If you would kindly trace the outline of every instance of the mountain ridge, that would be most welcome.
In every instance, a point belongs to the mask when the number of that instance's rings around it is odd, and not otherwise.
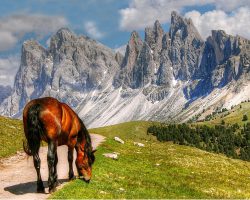
[[[250,56],[250,41],[240,36],[231,36],[220,30],[214,32],[204,41],[193,24],[191,19],[184,18],[176,13],[172,12],[169,32],[164,32],[158,20],[153,26],[145,28],[145,37],[144,42],[136,31],[132,31],[124,56],[85,36],[77,36],[68,29],[62,28],[51,38],[50,47],[46,49],[34,41],[28,41],[23,44],[21,64],[16,76],[12,95],[5,99],[0,106],[0,114],[20,118],[22,109],[29,100],[43,96],[53,96],[73,107],[90,127],[95,127],[133,120],[184,121],[201,111],[196,108],[200,104],[202,109],[207,109],[215,104],[222,106],[227,104],[222,100],[231,95],[231,99],[235,98],[232,94],[243,85],[249,86]],[[190,108],[194,108],[189,115],[184,115]],[[211,101],[210,95],[214,96],[218,101]],[[231,102],[238,103],[239,99]],[[208,103],[206,99],[210,99]]]

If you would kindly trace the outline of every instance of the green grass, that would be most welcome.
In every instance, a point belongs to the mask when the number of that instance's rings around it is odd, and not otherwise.
[[[157,141],[152,137],[146,135],[146,131],[151,122],[130,122],[122,124],[89,130],[93,133],[101,134],[107,137],[106,142],[101,145],[96,153],[97,158],[93,168],[93,176],[90,184],[87,184],[80,180],[76,180],[66,184],[64,188],[54,193],[50,198],[62,199],[71,198],[155,198],[250,198],[250,163],[239,160],[230,159],[222,155],[214,154],[190,147],[177,145],[170,143],[161,143]],[[117,161],[106,158],[101,154],[114,151],[120,153],[120,157]],[[117,136],[126,141],[124,145],[118,143],[113,140],[113,136]],[[133,144],[134,141],[139,141],[145,144],[145,147],[138,147]]]
[[[226,124],[232,124],[237,123],[242,126],[243,125],[248,122],[250,122],[250,102],[245,102],[236,106],[232,109],[228,111],[215,115],[213,120],[203,122],[199,122],[199,124],[216,125],[221,124],[221,121],[224,120]],[[248,118],[248,120],[246,121],[242,121],[244,113],[245,114],[246,114]],[[223,116],[224,115],[229,112],[229,115]]]
[[[0,140],[1,144],[0,153],[0,158],[6,157],[12,155],[16,153],[17,151],[22,150],[22,141],[24,136],[23,131],[22,121],[14,119],[12,119],[0,116]]]
[[[112,138],[116,136],[122,137],[127,139],[142,140],[149,138],[146,133],[149,126],[156,123],[159,124],[158,122],[140,121],[133,121],[131,122],[127,122],[120,124],[114,125],[98,128],[96,128],[89,130],[91,133],[96,133],[102,135],[106,137]]]
[[[62,199],[69,198],[172,198],[250,198],[250,163],[245,161],[230,159],[222,155],[209,153],[192,147],[176,145],[169,142],[165,143],[160,143],[154,137],[146,135],[146,130],[153,123],[151,122],[137,121],[139,122],[131,122],[105,127],[90,130],[90,132],[100,134],[107,137],[106,141],[98,149],[96,153],[96,162],[93,167],[93,176],[90,184],[87,184],[80,180],[76,180],[68,183],[60,190],[54,193],[50,198]],[[0,117],[0,139],[1,143],[0,158],[15,154],[15,152],[22,149],[23,130],[21,121]],[[118,161],[106,158],[101,154],[114,151],[120,153]],[[125,141],[124,145],[118,143],[113,140],[113,136],[118,136]],[[138,147],[133,144],[134,141],[145,143],[145,147]],[[245,109],[244,104],[241,109]]]

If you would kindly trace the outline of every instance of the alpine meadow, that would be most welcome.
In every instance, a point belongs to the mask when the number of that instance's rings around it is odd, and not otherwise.
[[[194,0],[190,1],[182,0],[126,0],[122,1],[108,0],[99,1],[85,0],[24,1],[20,2],[3,0],[0,9],[0,154],[0,199],[173,199],[250,199],[250,20],[250,2],[233,0]]]

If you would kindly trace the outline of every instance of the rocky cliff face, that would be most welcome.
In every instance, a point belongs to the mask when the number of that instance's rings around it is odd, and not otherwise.
[[[156,21],[153,27],[147,27],[145,30],[145,40],[142,45],[141,39],[139,43],[139,48],[132,47],[138,50],[131,54],[126,53],[125,58],[125,62],[122,67],[131,73],[132,70],[132,75],[127,75],[133,80],[129,82],[124,81],[124,84],[132,88],[138,88],[143,87],[148,84],[154,84],[160,86],[170,87],[176,82],[172,80],[177,80],[187,81],[191,79],[196,75],[198,75],[199,62],[205,45],[198,32],[190,19],[183,18],[174,11],[171,16],[171,24],[169,33],[164,33],[159,21]],[[127,48],[131,50],[131,38]],[[118,76],[120,81],[122,76]],[[134,62],[126,62],[130,60]],[[121,73],[124,74],[124,69]]]
[[[15,79],[13,94],[5,101],[1,107],[1,113],[10,116],[20,115],[19,111],[21,111],[25,104],[31,99],[37,98],[41,96],[53,96],[67,103],[73,107],[76,107],[89,92],[93,90],[100,90],[108,85],[113,80],[109,77],[113,77],[119,66],[118,62],[120,58],[116,57],[112,50],[89,38],[82,36],[78,37],[68,29],[61,29],[51,38],[50,49],[45,49],[35,41],[27,41],[23,44],[22,53],[21,64]]]
[[[11,95],[12,88],[10,87],[12,86],[4,86],[0,85],[0,105],[4,100],[5,99]]]
[[[185,90],[188,98],[200,96],[210,92],[216,88],[221,88],[227,85],[232,82],[238,81],[239,79],[243,79],[248,82],[249,76],[249,71],[250,41],[246,39],[239,36],[235,36],[227,35],[224,31],[220,30],[217,31],[213,30],[212,35],[208,37],[205,43],[203,52],[202,53],[201,61],[197,69],[198,69],[192,82]]]
[[[239,79],[243,73],[244,69],[248,67],[245,63],[249,63],[250,45],[249,41],[239,36],[234,37],[226,34],[225,32],[220,30],[221,31],[212,31],[212,36],[207,39],[208,43],[213,46],[214,52],[214,61],[216,64],[214,70],[212,74],[212,83],[214,87],[223,86],[227,84],[233,80]],[[245,62],[242,61],[245,60]],[[247,72],[247,70],[244,71]]]
[[[116,87],[120,87],[121,85],[125,85],[129,86],[134,87],[134,80],[135,82],[134,73],[134,67],[136,64],[138,57],[143,45],[143,43],[138,33],[134,31],[131,34],[130,39],[126,48],[125,56],[121,64],[121,68],[119,72],[117,74],[114,80],[114,86]]]
[[[46,96],[53,96],[67,103],[74,108],[89,126],[100,126],[125,121],[142,119],[147,120],[185,120],[180,116],[190,117],[202,109],[209,107],[216,102],[211,100],[210,95],[217,96],[218,101],[226,97],[221,94],[236,91],[240,84],[248,84],[250,67],[250,41],[239,36],[231,36],[222,31],[212,31],[212,35],[204,41],[190,19],[186,19],[172,11],[169,32],[164,32],[158,20],[154,25],[145,29],[145,37],[144,42],[136,31],[132,32],[124,56],[85,36],[78,36],[67,29],[60,29],[51,39],[50,47],[45,49],[35,41],[27,41],[23,44],[21,65],[16,77],[12,95],[1,103],[0,114],[16,117],[20,116],[23,107],[31,99]],[[194,106],[193,111],[186,116],[184,112],[198,101],[202,106],[198,108]]]
[[[204,47],[204,42],[200,36],[197,30],[194,26],[191,19],[186,19],[179,16],[176,12],[172,12],[171,19],[171,24],[169,32],[170,38],[171,39],[170,58],[173,66],[174,72],[175,77],[181,80],[186,81],[194,78],[195,73],[200,65],[199,60],[201,56],[201,53]]]

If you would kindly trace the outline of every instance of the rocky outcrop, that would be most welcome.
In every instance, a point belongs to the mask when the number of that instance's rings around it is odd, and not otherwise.
[[[119,87],[122,85],[126,87],[126,86],[130,86],[133,87],[134,83],[133,84],[134,78],[134,70],[133,72],[134,67],[136,64],[138,57],[143,45],[143,43],[139,35],[136,31],[133,31],[131,34],[130,39],[127,45],[126,50],[125,56],[121,64],[121,69],[116,76],[114,80],[114,85],[115,87]]]
[[[169,32],[171,43],[170,55],[170,59],[172,63],[175,78],[185,81],[193,79],[195,73],[199,67],[199,61],[202,51],[204,47],[204,42],[197,30],[194,26],[191,19],[186,19],[182,17],[175,12],[172,12],[171,17],[171,24]]]
[[[162,47],[162,41],[164,33],[164,31],[161,26],[160,22],[157,20],[154,24],[154,26],[153,27],[149,27],[145,28],[145,42],[147,43],[151,50],[151,52],[153,56],[155,62],[159,67],[160,59],[160,54]]]
[[[217,31],[212,31],[212,36],[209,37],[207,41],[213,46],[214,52],[215,62],[216,64],[213,71],[212,76],[211,82],[214,87],[222,87],[224,86],[233,80],[240,78],[243,73],[244,63],[242,62],[244,58],[248,63],[249,57],[250,49],[250,42],[242,37],[236,36],[237,37],[227,35],[224,31],[221,30]]]
[[[16,114],[21,109],[22,109],[29,99],[36,97],[39,97],[42,93],[48,82],[48,80],[44,73],[46,71],[45,66],[45,57],[47,56],[47,52],[45,48],[44,48],[34,40],[29,40],[24,43],[22,47],[21,60],[21,64],[19,69],[16,75],[14,84],[13,93],[9,98],[4,101],[1,107],[1,113],[5,115],[12,116]]]
[[[234,81],[241,79],[248,79],[249,75],[249,64],[250,46],[250,41],[246,39],[239,36],[232,36],[227,34],[222,30],[217,31],[213,30],[212,35],[207,38],[203,52],[200,64],[192,82],[193,82],[197,85],[191,84],[185,89],[187,96],[187,98],[191,98],[201,96],[205,94],[209,94],[214,88],[221,88]]]

